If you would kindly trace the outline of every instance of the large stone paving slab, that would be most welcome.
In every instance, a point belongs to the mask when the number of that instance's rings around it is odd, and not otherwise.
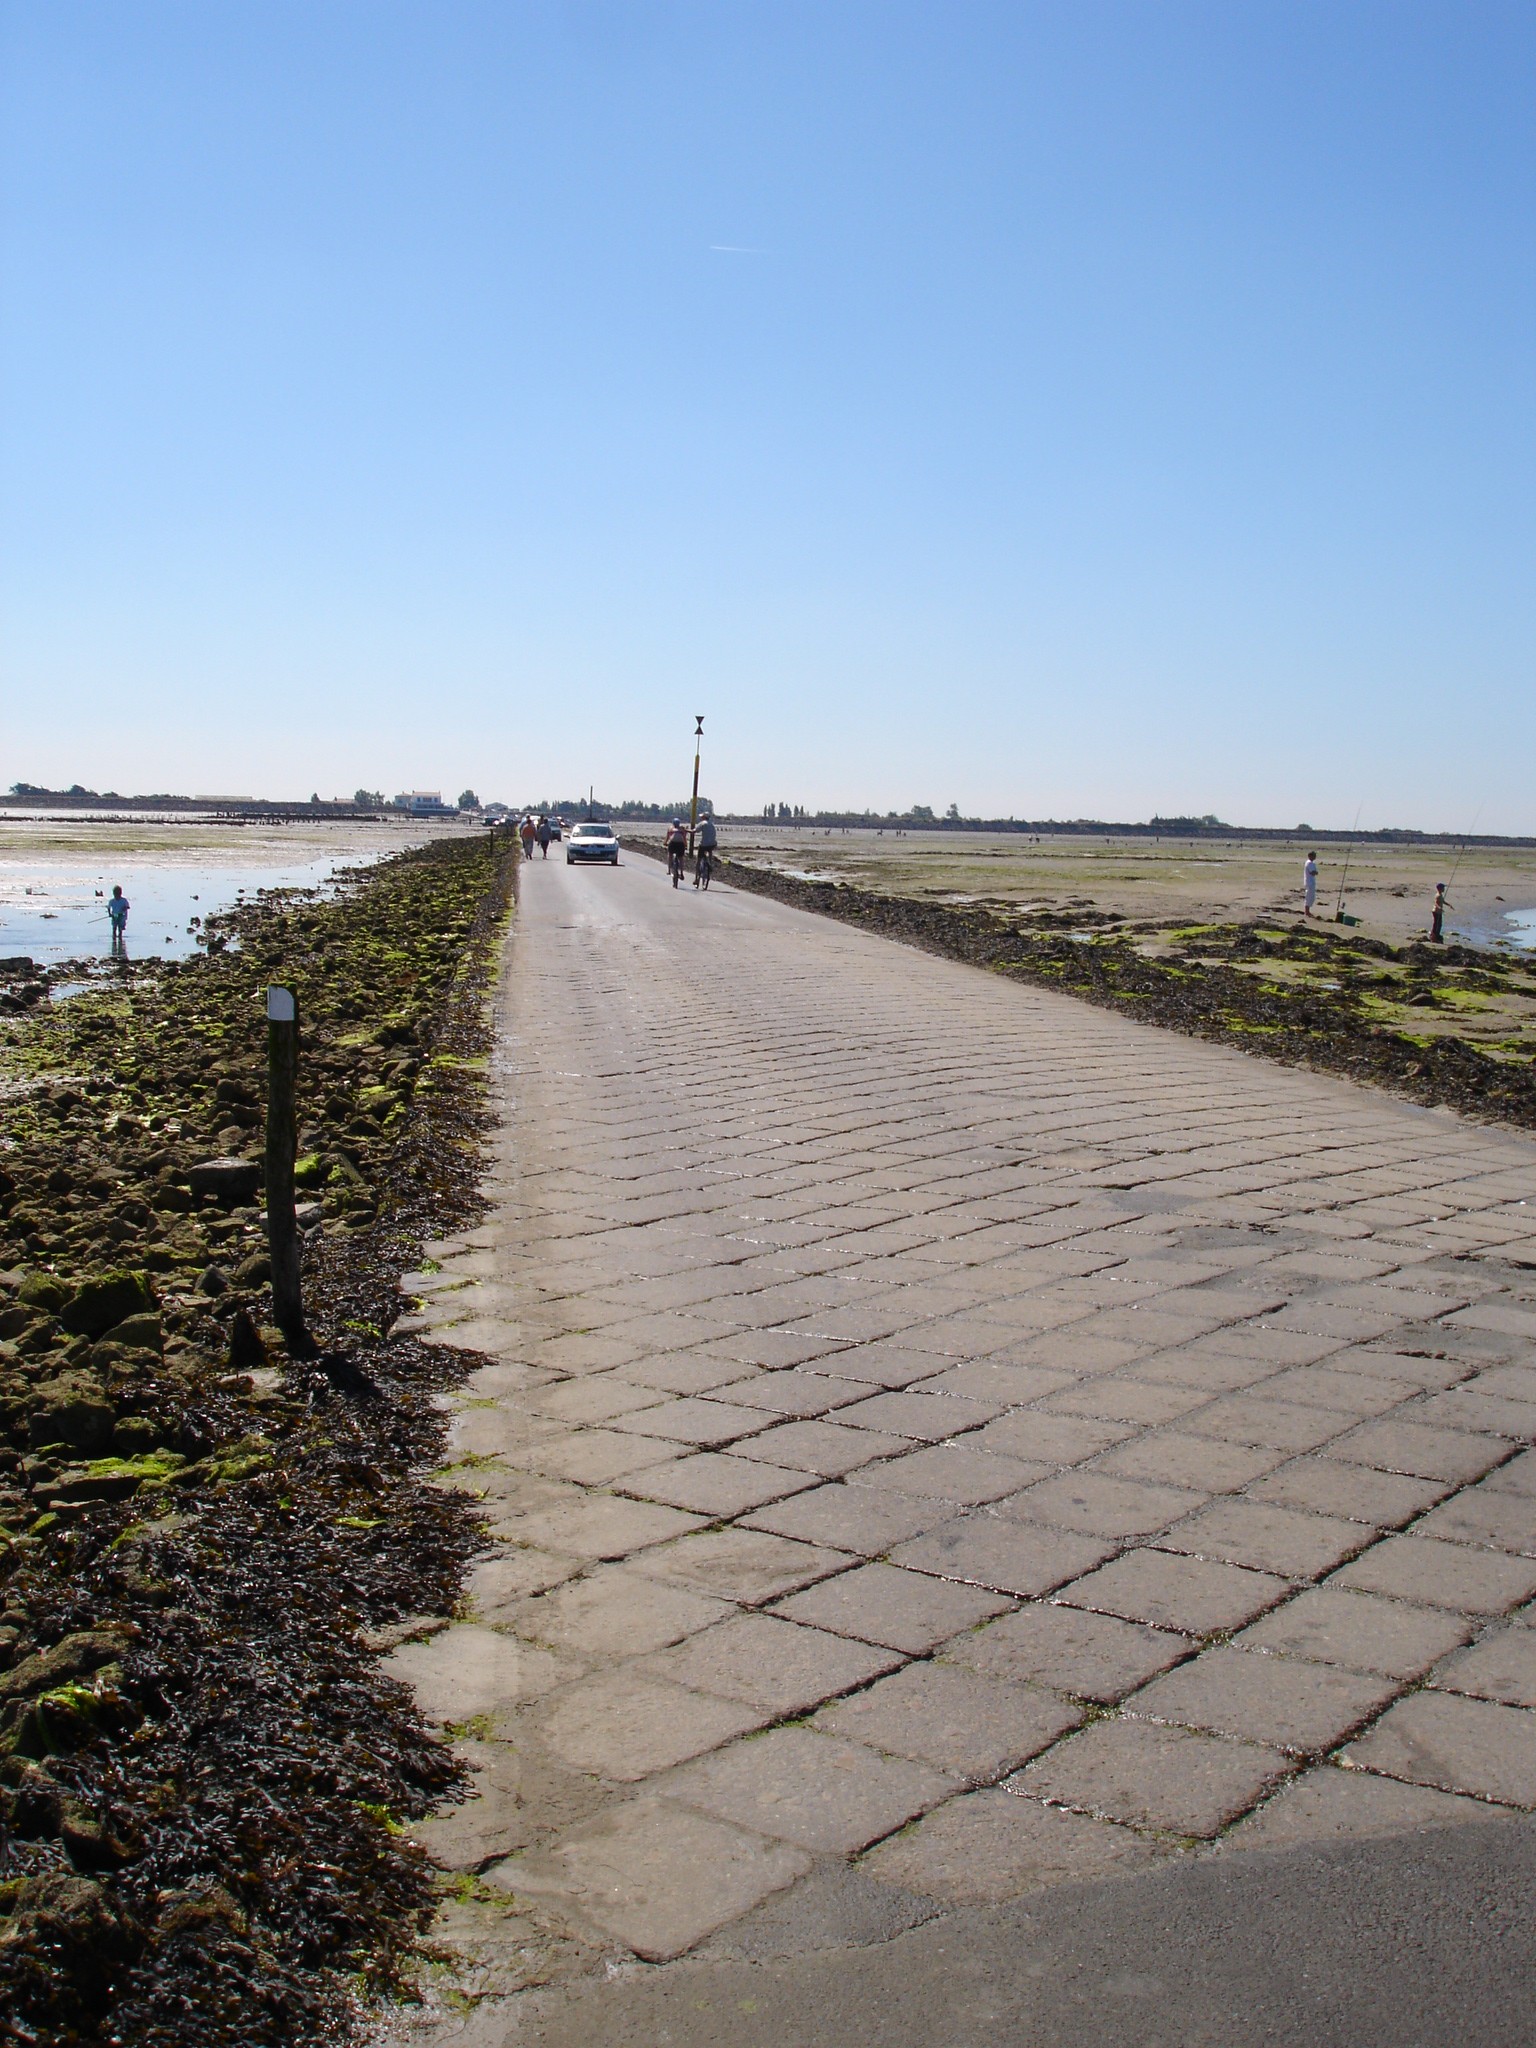
[[[502,1121],[487,1158],[492,1215],[418,1276],[419,1326],[492,1357],[456,1407],[454,1460],[436,1482],[479,1501],[493,1539],[455,1622],[394,1653],[431,1716],[459,1730],[479,1790],[420,1830],[454,1870],[485,1873],[520,1904],[497,1919],[511,1972],[525,1908],[589,1945],[664,1961],[806,1877],[855,1857],[872,1888],[973,1903],[1149,1867],[1194,1838],[1247,1848],[1410,1830],[1535,1805],[1536,1285],[1503,1248],[1532,1245],[1536,1146],[1151,1029],[720,888],[697,900],[639,861],[599,879],[553,865],[528,870],[498,1012]]]

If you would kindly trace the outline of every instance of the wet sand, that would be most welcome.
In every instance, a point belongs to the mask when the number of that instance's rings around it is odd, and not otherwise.
[[[897,895],[1019,909],[1095,909],[1139,921],[1195,924],[1300,914],[1305,844],[1295,839],[1247,840],[1125,839],[952,832],[929,833],[733,825],[721,829],[725,851],[803,878],[838,880]],[[1469,849],[1458,862],[1456,847],[1366,844],[1357,845],[1349,862],[1344,901],[1366,934],[1398,945],[1426,932],[1436,882],[1454,880],[1447,932],[1484,946],[1506,937],[1530,945],[1536,934],[1506,924],[1506,915],[1536,910],[1536,847]],[[1318,913],[1332,919],[1345,869],[1345,846],[1319,845]]]

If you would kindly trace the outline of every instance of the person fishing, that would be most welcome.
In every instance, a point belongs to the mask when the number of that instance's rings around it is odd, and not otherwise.
[[[1447,897],[1447,883],[1441,882],[1436,884],[1436,889],[1431,918],[1429,936],[1432,943],[1443,943],[1443,932],[1444,912],[1448,906]]]
[[[113,950],[119,949],[124,942],[126,925],[130,908],[129,900],[124,896],[121,885],[114,885],[105,910],[111,926]]]
[[[1314,914],[1318,887],[1318,864],[1315,850],[1308,853],[1303,872],[1304,894],[1304,914],[1309,917]]]

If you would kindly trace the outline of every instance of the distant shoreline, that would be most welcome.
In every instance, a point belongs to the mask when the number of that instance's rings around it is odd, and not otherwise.
[[[1426,847],[1536,849],[1536,836],[1434,832],[1405,827],[1366,829],[1310,827],[1244,826],[1177,819],[1143,821],[919,818],[911,815],[881,817],[867,813],[817,812],[789,820],[716,810],[720,823],[792,836],[800,832],[835,830],[916,834],[988,833],[1049,838],[1126,838],[1161,841],[1314,843],[1318,845],[1417,845]],[[222,820],[434,822],[387,806],[363,807],[344,801],[306,801],[210,799],[169,795],[122,797],[112,794],[49,793],[0,796],[0,817],[65,811],[86,821],[94,814],[105,820],[125,814]],[[653,823],[660,806],[594,805],[593,809],[618,822]],[[436,822],[467,822],[465,814],[446,810]]]

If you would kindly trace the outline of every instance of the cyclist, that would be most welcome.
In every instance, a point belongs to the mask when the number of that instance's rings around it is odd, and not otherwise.
[[[711,814],[706,813],[699,826],[694,887],[707,889],[714,864],[718,845],[718,832]]]
[[[666,844],[668,871],[675,888],[682,876],[688,836],[680,818],[674,818],[666,836]]]

